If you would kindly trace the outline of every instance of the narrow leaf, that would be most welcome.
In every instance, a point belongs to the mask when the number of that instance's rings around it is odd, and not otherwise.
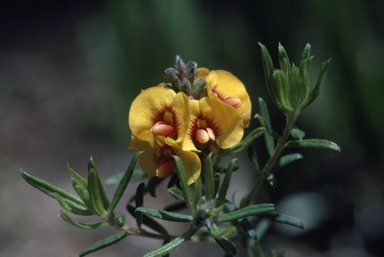
[[[113,197],[109,207],[108,209],[108,213],[110,213],[115,209],[126,189],[129,183],[137,161],[141,153],[142,152],[136,152],[131,161],[126,171],[121,179]]]
[[[224,204],[226,196],[229,186],[231,179],[233,168],[236,161],[236,159],[232,159],[226,171],[223,181],[219,190],[218,195],[216,202],[215,207],[219,207]]]
[[[259,43],[259,44],[261,48],[262,60],[264,71],[265,76],[266,78],[267,84],[273,73],[274,69],[273,63],[270,55],[267,49],[263,44]]]
[[[56,194],[60,196],[63,200],[64,201],[72,205],[72,206],[76,206],[78,209],[87,210],[87,208],[84,204],[81,199],[67,192],[62,189],[51,184],[43,180],[31,175],[24,171],[21,171],[21,175],[26,182],[37,189],[51,197],[55,198]]]
[[[79,184],[83,185],[86,189],[87,185],[87,180],[80,175],[72,169],[69,165],[68,163],[67,165],[67,169],[70,174],[71,178]]]
[[[75,227],[86,230],[93,230],[105,227],[109,225],[107,222],[95,223],[84,223],[75,221],[71,218],[65,213],[64,212],[60,212],[60,217],[66,222],[74,226]]]
[[[205,186],[206,184],[205,192],[206,200],[208,201],[214,198],[214,176],[213,171],[212,154],[210,154],[206,157],[205,164]]]
[[[156,209],[152,208],[140,207],[136,209],[136,212],[142,213],[147,215],[153,217],[169,221],[180,222],[189,222],[193,221],[193,216],[189,215],[182,214],[166,211]]]
[[[135,198],[136,209],[143,206],[144,198],[144,193],[145,183],[143,182],[139,184],[136,191],[136,200]],[[141,228],[143,214],[139,213],[135,215],[136,219],[136,223],[139,229]]]
[[[166,190],[177,200],[183,200],[183,195],[182,191],[179,188],[173,187],[169,188]]]
[[[152,257],[161,256],[167,254],[171,251],[176,248],[190,238],[197,230],[197,228],[193,227],[190,228],[190,229],[181,235],[175,238],[168,243],[164,245],[159,248],[152,251],[144,255],[144,257]]]
[[[254,148],[255,147],[249,146],[248,149],[247,153],[253,167],[256,171],[257,172],[259,172],[260,171],[260,167],[257,156],[256,151]]]
[[[226,238],[224,237],[220,237],[222,238],[214,238],[215,240],[225,252],[227,254],[232,255],[230,256],[236,255],[236,249],[234,245]]]
[[[89,210],[93,210],[92,207],[92,205],[90,201],[88,190],[78,183],[77,181],[73,180],[72,182],[72,186],[81,199],[85,205]]]
[[[147,216],[143,216],[142,219],[142,224],[163,235],[167,235],[168,233],[168,231],[159,223],[151,218]],[[136,217],[136,214],[135,209],[132,205],[128,205],[126,206],[129,213],[134,217]]]
[[[97,170],[92,157],[91,157],[89,161],[88,162],[88,172],[90,172],[92,170],[95,176],[94,178],[95,178],[98,184],[99,195],[104,208],[106,211],[109,207],[110,203],[108,197],[106,193],[103,185]]]
[[[92,205],[92,208],[98,216],[102,216],[106,212],[104,208],[102,199],[101,198],[101,191],[99,187],[99,179],[97,174],[95,170],[90,168],[88,178],[88,190],[90,198],[90,201]]]
[[[278,160],[277,167],[280,168],[281,168],[295,161],[303,158],[303,155],[299,153],[291,153],[293,154],[288,154],[283,156]]]
[[[193,205],[196,206],[197,206],[198,203],[201,202],[202,198],[202,186],[201,177],[200,177],[194,182],[193,186],[194,185],[193,201]]]
[[[304,227],[304,226],[301,220],[295,217],[294,217],[284,214],[273,212],[269,213],[265,213],[260,215],[261,217],[265,217],[275,222],[281,223],[293,226],[299,228],[303,229]]]
[[[265,133],[266,129],[263,127],[259,127],[250,132],[241,142],[236,145],[232,147],[227,149],[221,150],[221,154],[224,155],[235,154],[240,152],[245,149],[259,137]]]
[[[194,214],[194,207],[192,203],[192,197],[187,181],[186,174],[183,163],[179,157],[174,155],[173,157],[175,160],[176,166],[178,173],[182,190],[183,196],[184,199],[187,204],[193,211]]]
[[[53,193],[53,196],[59,203],[64,209],[74,214],[80,215],[83,216],[89,216],[94,214],[91,210],[85,209],[87,210],[77,208],[77,205],[74,205],[70,202],[66,202],[59,194],[55,193]]]
[[[260,97],[258,99],[258,103],[259,111],[262,117],[263,117],[266,124],[267,131],[270,129],[272,133],[265,133],[264,136],[265,141],[267,150],[270,156],[273,154],[274,148],[274,140],[272,136],[274,132],[272,129],[269,112],[266,102]]]
[[[325,149],[332,150],[340,152],[341,150],[339,146],[335,143],[334,142],[322,139],[305,139],[301,140],[292,140],[287,142],[286,145],[286,146],[291,147],[310,148],[321,149]]]
[[[106,247],[114,244],[120,241],[128,235],[128,233],[126,232],[121,232],[114,235],[108,237],[93,244],[87,248],[83,250],[80,254],[80,257],[82,257],[89,254],[90,253],[97,251]]]
[[[238,210],[221,215],[216,218],[217,222],[226,222],[236,220],[250,216],[262,214],[261,213],[269,212],[275,210],[275,206],[272,204],[266,203],[268,204],[259,204],[248,206]]]
[[[116,174],[107,178],[105,181],[106,184],[111,185],[118,185],[126,173],[127,172],[120,172]],[[130,182],[137,182],[145,178],[146,176],[146,174],[140,169],[134,169],[134,170],[131,176]],[[138,151],[137,153],[139,153]]]

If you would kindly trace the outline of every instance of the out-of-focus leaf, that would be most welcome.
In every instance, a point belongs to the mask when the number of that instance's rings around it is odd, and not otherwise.
[[[140,207],[136,209],[136,212],[142,213],[147,215],[153,217],[165,220],[177,222],[189,222],[193,221],[193,216],[189,215],[182,214],[166,211],[156,209],[152,208]]]
[[[156,190],[155,190],[158,185],[163,181],[163,178],[153,177],[151,177],[148,182],[147,188],[146,189],[152,197],[156,197]]]
[[[119,184],[121,180],[126,172],[121,172],[109,177],[105,180],[105,182],[106,184],[111,185],[115,185]],[[137,182],[145,178],[146,176],[146,174],[140,169],[135,169],[132,174],[130,181],[131,182]]]
[[[84,204],[81,199],[69,193],[64,190],[49,183],[43,180],[31,175],[24,171],[21,171],[21,175],[26,182],[37,189],[51,197],[55,198],[56,194],[60,196],[62,200],[66,202],[72,206],[76,206],[76,208],[86,211],[89,209],[84,205]]]
[[[275,210],[275,206],[272,204],[266,203],[268,204],[258,204],[249,206],[227,213],[221,215],[216,218],[217,223],[218,222],[226,222],[241,219],[249,216],[258,215],[266,212],[270,212]]]
[[[250,246],[254,257],[264,257],[264,254],[260,245],[259,242],[255,241],[252,241]]]
[[[234,245],[226,238],[225,237],[222,237],[218,238],[214,238],[215,240],[226,253],[232,256],[236,255],[236,249]]]
[[[151,218],[147,216],[143,216],[142,219],[142,224],[143,224],[155,231],[161,234],[166,235],[168,234],[168,231],[159,223]],[[136,217],[136,214],[135,209],[132,205],[128,205],[126,206],[129,213],[134,217]]]
[[[201,202],[202,198],[202,186],[201,177],[200,177],[194,182],[193,187],[194,185],[193,200],[193,205],[196,206],[197,206],[198,203]]]
[[[302,140],[305,136],[305,132],[297,128],[292,128],[290,132],[290,135],[293,137],[291,138]]]
[[[256,152],[254,148],[255,147],[249,146],[248,149],[247,153],[252,165],[256,171],[257,172],[261,171],[260,170],[260,168]]]
[[[293,154],[288,154],[283,156],[278,160],[277,165],[278,168],[281,168],[295,161],[304,158],[302,157],[304,156],[299,153],[291,153]]]
[[[86,230],[93,230],[105,227],[109,225],[107,222],[95,223],[84,223],[75,221],[71,218],[65,213],[64,212],[60,212],[60,217],[66,222],[78,228]]]
[[[303,229],[304,227],[304,226],[301,220],[295,217],[292,217],[292,216],[274,212],[270,212],[272,213],[265,213],[260,215],[261,217],[265,217],[275,222],[281,223],[293,226],[299,228]]]
[[[110,236],[95,243],[90,246],[82,251],[80,254],[80,257],[82,257],[89,254],[90,253],[97,251],[106,247],[114,244],[120,241],[125,238],[128,234],[127,232],[121,232],[114,235]]]
[[[265,133],[266,129],[263,127],[259,127],[250,132],[241,142],[236,145],[232,147],[227,149],[221,150],[221,154],[224,155],[235,154],[240,152],[245,149],[253,142],[259,137]]]
[[[164,245],[159,248],[152,251],[144,255],[144,257],[152,257],[161,256],[167,254],[171,251],[176,248],[190,238],[197,230],[198,229],[193,226],[187,231],[181,235],[175,238],[168,243]]]
[[[139,184],[136,191],[136,197],[135,201],[136,205],[136,209],[143,206],[144,198],[144,193],[145,183],[143,182]],[[136,223],[139,229],[141,228],[142,220],[143,215],[140,212],[136,214]]]
[[[233,168],[236,161],[236,159],[232,159],[228,167],[226,172],[222,183],[220,189],[219,187],[218,196],[216,202],[215,207],[219,207],[224,204],[226,196],[229,186],[231,179]]]
[[[172,204],[164,208],[165,211],[169,211],[173,212],[178,211],[182,209],[185,209],[187,207],[185,202],[178,202],[173,204]]]
[[[141,152],[136,152],[131,161],[126,171],[121,179],[115,192],[111,202],[108,208],[108,213],[111,213],[116,207],[121,198],[125,191],[131,179],[134,169],[135,166]]]
[[[332,150],[340,152],[341,150],[339,146],[335,143],[331,141],[323,139],[304,139],[302,140],[292,140],[287,142],[286,145],[286,146],[293,147],[308,148],[325,149]]]

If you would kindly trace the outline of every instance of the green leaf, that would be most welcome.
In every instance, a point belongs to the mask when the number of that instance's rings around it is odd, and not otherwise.
[[[196,206],[197,206],[200,201],[201,203],[202,197],[203,199],[202,192],[202,186],[201,177],[197,177],[199,178],[194,182],[193,187],[194,185],[193,201],[193,205]]]
[[[237,210],[218,216],[216,220],[218,222],[226,222],[236,220],[250,216],[258,215],[266,212],[270,212],[274,210],[275,210],[275,206],[272,204],[266,203],[268,204],[258,204],[245,207],[241,209]]]
[[[126,232],[121,232],[114,235],[108,237],[93,244],[87,248],[83,250],[80,254],[80,257],[82,257],[89,254],[90,253],[97,251],[106,247],[114,244],[120,241],[128,235],[128,233]]]
[[[285,146],[292,147],[306,148],[325,149],[332,150],[340,152],[341,150],[339,146],[335,143],[334,142],[323,139],[305,139],[301,140],[292,140],[287,142]]]
[[[260,244],[258,243],[260,242],[253,241],[251,245],[251,250],[253,254],[254,257],[264,257],[264,253],[263,252]]]
[[[232,255],[230,256],[236,255],[236,249],[234,245],[226,238],[225,237],[222,237],[218,238],[214,238],[215,240],[225,252],[227,254]]]
[[[106,184],[111,185],[118,185],[123,177],[126,173],[127,172],[121,172],[109,177],[105,180],[105,182]],[[132,174],[131,177],[130,182],[137,182],[143,179],[147,176],[141,169],[135,169]]]
[[[89,161],[88,162],[88,172],[89,174],[92,169],[94,171],[92,172],[96,175],[95,178],[98,184],[99,195],[103,205],[103,207],[106,211],[109,208],[110,204],[108,197],[106,193],[103,185],[97,170],[92,157],[91,157]]]
[[[215,191],[214,186],[214,179],[213,168],[212,157],[212,153],[206,157],[205,164],[205,186],[206,184],[205,192],[206,200],[208,201],[214,198],[214,192]]]
[[[105,227],[109,225],[107,222],[95,223],[84,223],[75,221],[69,217],[66,213],[62,212],[60,212],[60,217],[66,222],[80,229],[89,230],[93,230]]]
[[[136,191],[135,205],[136,209],[143,206],[144,198],[144,193],[145,183],[143,182],[139,184]],[[139,213],[135,215],[136,219],[136,223],[139,229],[141,228],[142,220],[142,216],[144,216],[140,213]]]
[[[71,178],[79,184],[83,185],[86,189],[87,185],[87,180],[80,175],[72,169],[69,165],[68,163],[67,165],[67,169],[70,174]]]
[[[265,213],[260,215],[261,217],[265,217],[275,222],[281,223],[289,225],[302,229],[304,228],[304,226],[301,220],[295,217],[290,216],[288,215],[275,212],[270,212],[272,213]]]
[[[186,173],[184,167],[184,166],[179,156],[173,155],[173,157],[175,160],[176,166],[180,181],[182,191],[184,200],[187,204],[192,210],[193,213],[195,213],[195,206],[193,206],[193,201],[192,197],[187,181]]]
[[[277,167],[280,168],[281,168],[295,161],[303,158],[303,155],[299,153],[291,153],[293,154],[288,154],[281,157],[280,158],[277,163]]]
[[[273,63],[270,55],[267,49],[263,44],[259,43],[260,47],[261,47],[262,61],[267,84],[269,83],[267,82],[271,79],[274,69]]]
[[[267,130],[268,133],[264,133],[264,137],[266,145],[267,150],[270,156],[272,156],[275,147],[274,142],[274,140],[272,136],[275,132],[272,129],[269,112],[266,102],[260,97],[258,99],[258,103],[259,111],[265,122],[265,126]]]
[[[280,70],[275,70],[273,77],[276,94],[275,96],[272,96],[275,101],[275,102],[282,113],[285,113],[293,110],[291,105],[290,98],[289,82],[287,74],[284,71]]]
[[[250,132],[241,142],[234,146],[230,148],[221,150],[221,154],[224,155],[235,154],[240,152],[245,149],[259,137],[265,133],[266,129],[263,127],[259,127]]]
[[[305,136],[305,132],[297,128],[292,128],[290,132],[290,135],[293,137],[291,138],[302,140]]]
[[[307,43],[303,51],[301,58],[301,60],[305,60],[306,59],[311,58],[311,47],[309,43]]]
[[[232,159],[227,169],[222,183],[220,188],[219,189],[218,196],[215,205],[215,207],[219,207],[224,204],[226,196],[229,186],[231,179],[232,173],[236,160],[237,159]]]
[[[59,194],[55,193],[53,193],[53,196],[59,203],[64,209],[74,214],[75,214],[83,216],[89,216],[94,214],[92,211],[87,209],[87,210],[77,208],[77,205],[74,205],[70,202],[66,202]]]
[[[159,248],[152,251],[144,255],[144,257],[152,257],[161,256],[167,254],[171,251],[176,248],[187,240],[191,237],[193,236],[193,235],[197,230],[197,228],[193,226],[189,229],[189,230],[183,233],[182,235],[178,236],[172,240],[168,243],[164,245]]]
[[[78,183],[77,181],[73,180],[72,182],[72,186],[83,202],[88,209],[93,211],[91,202],[90,201],[88,190]]]
[[[283,46],[279,43],[278,48],[279,63],[280,67],[281,70],[288,75],[291,71],[291,66],[289,58]]]
[[[303,110],[311,104],[319,95],[321,91],[322,87],[323,81],[327,72],[328,67],[330,62],[330,60],[326,60],[328,61],[323,62],[321,66],[317,81],[315,86],[307,98],[306,101],[303,102],[300,107],[300,110]]]
[[[136,152],[131,161],[126,171],[121,179],[110,204],[108,209],[108,213],[110,213],[115,209],[126,189],[131,179],[132,175],[134,171],[134,168],[141,153],[142,152]]]
[[[183,200],[183,195],[182,191],[179,188],[173,187],[169,188],[166,190],[177,200]]]
[[[147,216],[143,216],[142,219],[142,224],[161,234],[166,235],[168,234],[168,231],[159,223],[151,218]],[[132,205],[128,205],[126,206],[129,213],[134,217],[136,217],[136,214],[135,209]]]
[[[248,149],[247,154],[248,152],[248,156],[254,169],[255,169],[257,173],[258,172],[260,171],[260,167],[257,156],[256,151],[254,148],[255,147],[249,146]]]
[[[51,184],[43,180],[31,175],[24,171],[21,171],[21,175],[24,180],[32,186],[51,197],[56,199],[55,196],[58,195],[62,198],[61,199],[72,206],[74,206],[79,209],[86,211],[89,209],[84,205],[84,204],[81,199],[67,192],[62,189]]]
[[[178,222],[189,222],[193,221],[193,216],[189,215],[182,214],[166,211],[156,209],[152,208],[142,207],[140,207],[136,209],[136,212],[142,213],[152,217],[158,218],[164,220]]]
[[[247,218],[242,218],[244,219],[241,219],[239,223],[240,223],[241,228],[245,231],[250,239],[256,240],[257,238],[257,234],[252,225]],[[230,212],[237,210],[237,209],[236,205],[231,202],[227,201],[225,203],[225,208]]]
[[[103,216],[106,212],[103,203],[99,181],[100,179],[97,174],[95,170],[91,168],[89,171],[88,180],[88,190],[90,198],[90,201],[92,205],[92,208],[98,216]]]
[[[148,182],[148,184],[145,191],[148,191],[152,197],[156,197],[156,192],[155,190],[158,185],[163,181],[163,178],[153,177],[151,177]]]

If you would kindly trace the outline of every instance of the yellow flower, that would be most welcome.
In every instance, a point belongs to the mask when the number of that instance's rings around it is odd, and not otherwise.
[[[140,155],[139,160],[140,166],[144,173],[150,176],[156,176],[160,178],[163,178],[169,175],[175,170],[176,166],[173,155],[179,156],[183,163],[189,185],[195,182],[200,175],[201,169],[201,163],[199,157],[194,152],[188,151],[183,151],[177,142],[171,138],[167,137],[157,136],[150,132],[145,132],[136,137],[132,138],[132,141],[130,145],[135,151],[145,151]]]
[[[170,137],[176,140],[176,142],[181,142],[186,134],[190,118],[189,98],[182,92],[176,94],[173,90],[155,86],[142,91],[133,102],[130,109],[128,123],[133,137],[138,137],[143,133],[150,132],[158,136],[165,136]]]
[[[205,97],[199,100],[190,100],[191,110],[191,119],[186,137],[183,142],[183,150],[200,151],[211,146],[213,142],[216,142],[219,147],[225,149],[233,146],[240,142],[243,136],[244,130],[243,121],[237,110],[217,99],[208,97]]]
[[[244,123],[244,127],[248,127],[250,123],[251,115],[251,103],[250,98],[243,83],[235,76],[231,73],[223,70],[212,70],[205,78],[208,96],[211,97],[217,98],[236,109],[241,116]]]

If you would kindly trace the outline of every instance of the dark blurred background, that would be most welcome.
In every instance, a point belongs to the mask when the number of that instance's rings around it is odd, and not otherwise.
[[[0,256],[77,256],[81,249],[115,231],[107,229],[96,232],[80,231],[64,223],[57,215],[61,208],[54,200],[42,194],[25,183],[19,175],[20,168],[69,190],[71,181],[65,167],[67,162],[81,174],[86,174],[87,159],[92,155],[103,178],[126,169],[132,154],[127,148],[130,136],[127,124],[127,114],[132,101],[141,89],[153,86],[163,81],[163,69],[172,66],[177,53],[187,60],[196,60],[201,67],[229,70],[240,78],[247,87],[255,106],[258,97],[263,97],[269,104],[275,129],[282,129],[284,118],[273,106],[265,87],[258,42],[264,43],[275,59],[279,41],[285,47],[292,61],[298,63],[301,52],[308,41],[312,46],[313,62],[312,73],[314,81],[322,61],[332,58],[322,94],[299,118],[298,126],[306,131],[307,138],[324,138],[337,142],[342,148],[341,154],[317,150],[300,151],[306,158],[279,171],[276,190],[265,186],[261,196],[278,204],[280,211],[302,218],[305,230],[292,229],[282,226],[274,226],[266,234],[262,242],[264,250],[286,251],[290,256],[333,257],[383,257],[384,223],[383,175],[384,129],[383,101],[384,91],[384,1],[378,0],[334,0],[206,1],[173,1],[169,0],[131,1],[116,0],[108,1],[37,1],[16,0],[2,2],[0,13],[0,201],[2,212],[0,223]],[[129,238],[92,256],[142,256],[145,252],[158,246],[160,242],[144,239]],[[214,244],[191,244],[182,245],[172,256],[222,256],[222,251]],[[238,197],[251,186],[252,172],[246,159],[240,156],[240,169],[236,174],[232,186]],[[162,203],[149,199],[148,206],[162,207]],[[261,141],[255,144],[262,157],[263,150]],[[174,230],[183,232],[184,227]]]

